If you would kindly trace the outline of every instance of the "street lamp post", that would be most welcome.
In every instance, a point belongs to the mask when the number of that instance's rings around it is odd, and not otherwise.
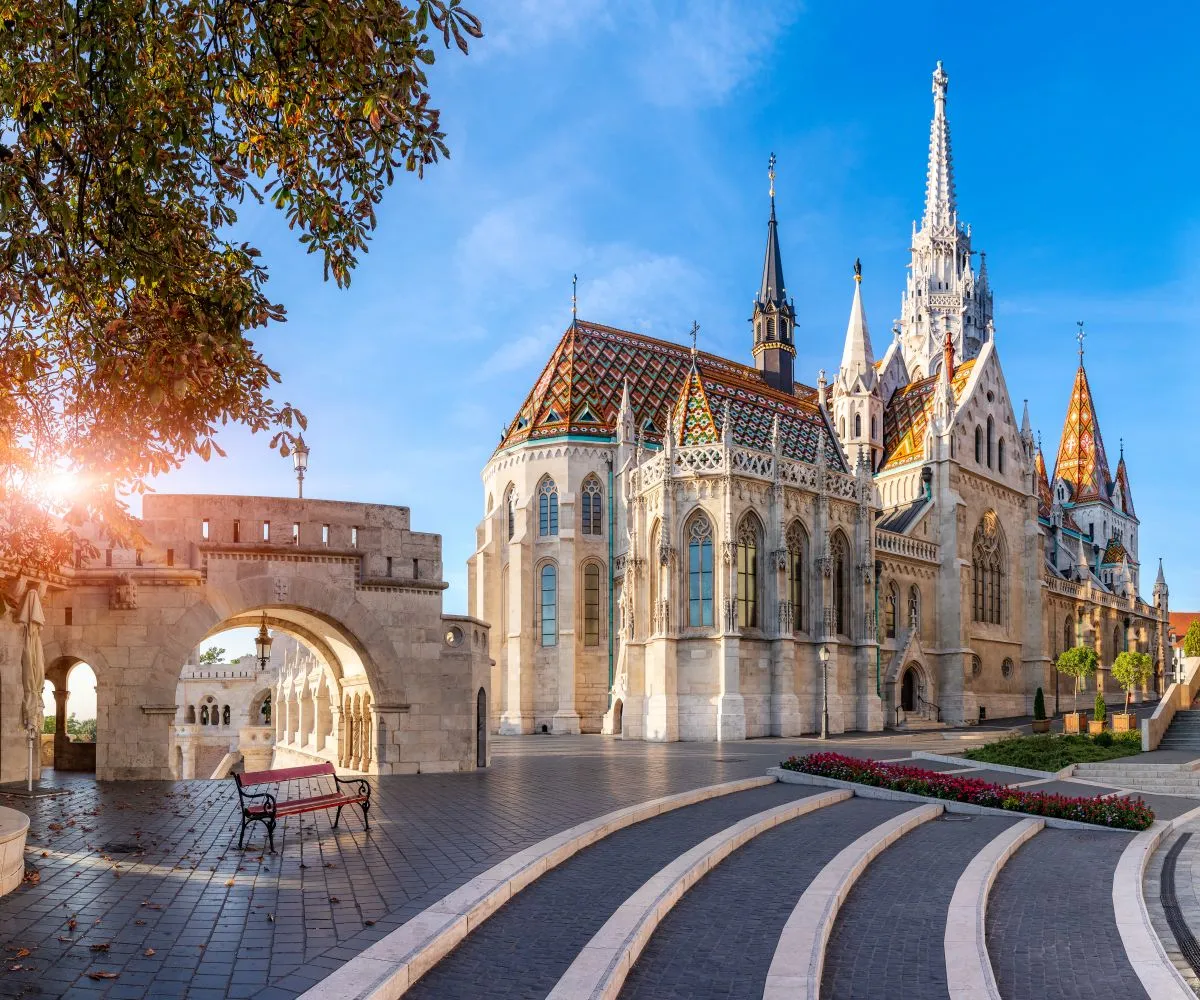
[[[292,452],[293,461],[298,483],[298,498],[303,499],[303,481],[308,465],[310,450],[300,435],[297,439]]]
[[[264,610],[260,627],[255,639],[256,656],[260,670],[265,670],[269,664],[273,639],[268,632],[266,611]]]
[[[827,646],[823,644],[819,649],[818,656],[822,667],[823,683],[823,705],[822,722],[820,738],[824,741],[828,739],[829,720],[828,699],[828,666],[831,654]]]

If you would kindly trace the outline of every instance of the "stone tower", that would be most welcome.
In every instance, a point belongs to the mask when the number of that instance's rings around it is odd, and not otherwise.
[[[910,269],[903,298],[900,325],[904,353],[913,380],[933,374],[941,361],[945,336],[949,332],[959,362],[975,358],[993,333],[991,296],[984,259],[977,276],[973,268],[970,227],[958,221],[949,128],[946,113],[948,78],[939,60],[933,76],[934,113],[931,125],[924,213],[919,228],[913,223]]]
[[[854,293],[840,368],[834,384],[833,415],[838,434],[848,454],[853,457],[862,449],[869,457],[872,472],[879,467],[883,449],[883,400],[861,294],[862,271],[861,262],[856,260],[854,270]]]
[[[777,231],[774,182],[775,174],[775,157],[772,153],[769,163],[770,193],[770,216],[768,226],[768,236],[760,290],[754,301],[752,321],[754,339],[753,352],[756,367],[769,386],[791,395],[794,391],[793,367],[796,352],[794,345],[795,307],[787,298]]]

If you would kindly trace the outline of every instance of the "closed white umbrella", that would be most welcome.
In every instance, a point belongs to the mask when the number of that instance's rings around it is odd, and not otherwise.
[[[18,618],[24,629],[24,641],[21,661],[23,686],[22,723],[26,730],[29,743],[28,788],[32,791],[33,773],[33,746],[42,728],[44,712],[43,705],[43,690],[45,675],[44,653],[41,638],[41,630],[45,623],[45,616],[37,590],[31,587],[26,594]]]

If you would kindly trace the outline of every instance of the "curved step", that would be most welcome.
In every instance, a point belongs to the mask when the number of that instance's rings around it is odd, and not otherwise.
[[[999,872],[1019,847],[1045,827],[1044,820],[1032,818],[1014,824],[992,839],[972,860],[958,880],[947,911],[944,935],[944,954],[949,995],[957,1000],[1001,1000],[986,946],[986,913],[989,894]]]
[[[780,806],[799,806],[813,795],[796,795],[794,789],[780,782],[701,803],[634,824],[603,839],[542,876],[466,937],[455,949],[409,988],[411,1000],[443,1000],[448,997],[487,997],[492,1000],[546,996],[617,907],[663,867],[709,837],[757,813]]]
[[[398,997],[506,902],[544,874],[586,848],[630,826],[714,799],[775,785],[772,777],[754,777],[702,787],[625,807],[581,823],[517,853],[482,873],[429,907],[347,962],[303,994],[301,1000],[375,1000]]]
[[[1101,996],[1135,1000],[1151,998],[1127,957],[1113,906],[1113,877],[1120,858],[1135,835],[1104,830],[1095,832],[1047,828],[1017,850],[994,880],[984,921],[987,953],[1003,1000],[1043,1000],[1047,997]],[[1125,899],[1122,908],[1134,905],[1133,899]]]
[[[609,1000],[619,993],[628,973],[658,925],[684,893],[710,870],[744,844],[781,824],[853,797],[845,790],[833,790],[755,814],[714,835],[671,862],[623,903],[581,951],[549,995],[548,1000]]]
[[[767,976],[762,1000],[817,1000],[820,994],[825,949],[839,909],[856,880],[876,856],[912,829],[941,815],[944,810],[942,804],[928,804],[907,811],[869,831],[843,850],[827,864],[804,892],[783,929]]]

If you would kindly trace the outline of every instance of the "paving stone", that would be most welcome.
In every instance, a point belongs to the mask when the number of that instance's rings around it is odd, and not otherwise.
[[[948,991],[944,944],[947,910],[959,877],[980,849],[1016,821],[1000,817],[948,814],[917,827],[879,855],[856,882],[838,915],[826,950],[821,996],[830,1000],[846,1000],[875,997],[880,983],[904,983],[904,1000],[945,1000]]]
[[[731,855],[688,891],[660,924],[627,979],[620,996],[624,1000],[677,1000],[761,996],[782,928],[806,888],[830,859],[869,829],[911,808],[910,804],[854,798],[793,820],[757,837]]]
[[[1124,833],[1044,829],[1019,849],[1000,872],[989,897],[986,925],[987,947],[1001,995],[1007,1000],[1044,1000],[1048,997],[1070,1000],[1147,999],[1147,995],[1127,958],[1114,918],[1111,883],[1117,862],[1133,835]]]

